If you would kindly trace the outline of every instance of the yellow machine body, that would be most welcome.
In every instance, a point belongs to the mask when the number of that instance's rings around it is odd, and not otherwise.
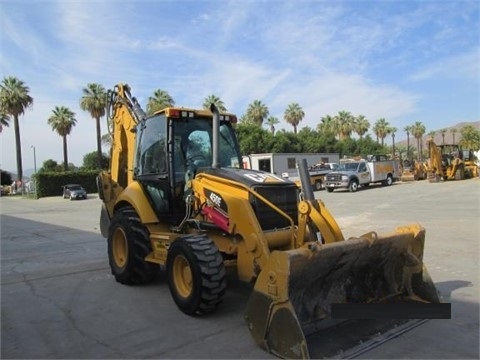
[[[478,176],[478,168],[475,162],[473,152],[470,150],[464,150],[460,149],[459,145],[454,144],[436,145],[431,137],[427,142],[429,154],[428,177],[431,182],[437,182],[441,180],[461,180]]]
[[[401,176],[401,181],[406,182],[408,181],[423,180],[427,178],[427,167],[424,163],[414,160],[405,160],[403,163],[402,175]]]
[[[322,201],[314,199],[308,176],[300,175],[309,191],[301,190],[292,182],[269,173],[243,169],[238,145],[228,147],[232,152],[225,158],[228,130],[231,134],[230,142],[237,143],[228,121],[236,120],[233,114],[219,114],[212,106],[212,111],[177,108],[167,108],[149,117],[138,111],[136,100],[131,97],[128,86],[119,84],[111,94],[110,110],[114,124],[111,169],[98,176],[99,194],[103,201],[101,220],[102,233],[107,237],[111,269],[117,281],[126,284],[148,283],[157,265],[167,268],[170,289],[177,306],[186,314],[197,315],[213,311],[222,300],[225,289],[225,267],[235,268],[240,280],[254,284],[254,289],[246,308],[245,319],[255,341],[266,350],[278,356],[288,358],[308,358],[309,353],[304,336],[315,323],[330,318],[332,303],[397,301],[440,302],[437,292],[423,264],[425,230],[418,224],[401,227],[391,234],[380,236],[373,232],[350,239],[345,239],[337,223]],[[195,149],[202,152],[201,162],[193,167],[185,166],[183,176],[178,170],[176,143],[182,134],[174,132],[196,125],[213,132],[213,138]],[[160,142],[167,156],[163,156],[166,166],[154,174],[147,173],[142,163],[151,148],[141,142],[155,132],[149,131],[149,120],[165,122],[165,139]],[[193,132],[190,141],[204,141],[202,133]],[[213,155],[212,165],[204,166],[203,159]],[[219,123],[225,128],[219,133],[214,132]],[[213,151],[204,150],[211,143]]]

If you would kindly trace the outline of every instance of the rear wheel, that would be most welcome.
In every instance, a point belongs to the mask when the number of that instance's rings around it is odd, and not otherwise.
[[[392,175],[389,174],[384,182],[384,185],[389,186],[391,186],[393,184],[393,180]]]
[[[127,285],[148,283],[152,281],[159,266],[146,262],[145,258],[151,251],[151,247],[148,230],[141,222],[137,214],[133,208],[129,207],[125,207],[116,212],[113,217],[109,228],[107,241],[109,261],[112,273],[117,281]]]
[[[180,310],[189,315],[200,315],[213,311],[221,302],[225,293],[226,285],[226,271],[224,266],[223,259],[217,247],[210,238],[204,235],[191,235],[178,238],[173,242],[168,251],[167,264],[167,268],[170,291],[173,298]]]
[[[351,180],[350,184],[349,185],[349,191],[352,192],[356,192],[358,189],[358,182],[355,180]]]
[[[320,191],[322,188],[322,184],[321,180],[316,180],[314,186],[314,187],[316,191]]]

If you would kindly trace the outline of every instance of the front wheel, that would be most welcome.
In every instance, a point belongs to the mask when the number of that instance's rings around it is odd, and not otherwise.
[[[356,192],[358,189],[358,182],[356,180],[352,180],[349,185],[349,191],[352,192]]]
[[[325,188],[327,189],[327,192],[331,193],[332,191],[333,193],[334,189],[329,187]]]
[[[145,258],[151,251],[151,247],[148,230],[141,222],[135,210],[131,207],[126,207],[117,211],[112,218],[108,232],[107,245],[108,243],[108,254],[111,271],[117,282],[128,285],[143,284],[151,282],[154,278],[158,266],[152,263],[146,262]]]
[[[322,184],[321,180],[316,180],[314,186],[314,187],[316,191],[320,191],[322,188]]]
[[[189,235],[177,238],[171,245],[168,252],[167,261],[167,268],[170,292],[176,304],[181,311],[189,315],[199,315],[211,312],[222,302],[226,287],[226,271],[224,266],[223,259],[217,247],[210,238],[204,235]]]

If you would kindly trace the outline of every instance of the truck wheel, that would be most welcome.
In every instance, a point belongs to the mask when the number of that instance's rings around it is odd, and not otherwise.
[[[128,285],[148,283],[152,281],[158,268],[155,264],[146,262],[145,258],[151,251],[151,246],[148,229],[142,224],[135,210],[131,207],[125,207],[116,212],[111,221],[107,237],[109,262],[112,272],[117,282]]]
[[[326,191],[330,193],[334,191],[334,189],[332,188],[327,187],[326,189],[328,190]]]
[[[358,189],[358,182],[356,180],[352,180],[349,185],[349,191],[352,192],[356,192]]]
[[[171,245],[168,252],[167,261],[167,269],[170,292],[176,304],[181,311],[189,315],[199,315],[211,312],[222,302],[226,287],[226,271],[224,266],[223,259],[217,247],[210,238],[205,235],[189,235],[177,238]]]
[[[384,182],[384,185],[387,186],[391,186],[393,184],[393,180],[392,175],[389,174]]]
[[[314,185],[314,189],[317,191],[320,191],[322,188],[322,184],[321,180],[316,180]]]

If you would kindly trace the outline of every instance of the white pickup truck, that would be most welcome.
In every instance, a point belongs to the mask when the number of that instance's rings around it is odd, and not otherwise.
[[[372,155],[366,160],[341,160],[339,166],[336,170],[329,173],[325,176],[325,187],[328,192],[332,192],[336,189],[348,189],[352,192],[356,192],[359,186],[368,186],[372,183],[382,183],[389,187],[394,181],[398,180],[401,174],[400,165],[398,161],[394,160],[389,160],[383,155]]]

